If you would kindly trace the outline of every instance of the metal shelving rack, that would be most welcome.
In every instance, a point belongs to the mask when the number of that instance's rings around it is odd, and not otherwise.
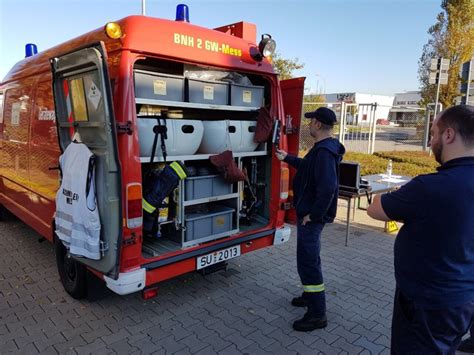
[[[180,181],[178,188],[177,211],[175,224],[181,239],[181,247],[187,247],[232,235],[239,232],[239,212],[241,204],[241,193],[243,189],[243,183],[235,183],[233,189],[233,193],[188,201],[185,201],[185,185],[184,181]],[[185,220],[186,217],[185,208],[194,205],[219,201],[233,201],[232,205],[235,210],[232,214],[232,226],[231,230],[221,233],[190,241],[185,240],[186,227]],[[257,111],[260,107],[254,107],[223,105],[217,105],[176,101],[136,98],[136,104],[143,104],[166,108],[170,107],[174,108],[215,110],[239,112],[252,112]],[[260,156],[264,156],[268,154],[266,143],[261,143],[255,151],[233,153],[234,158],[237,159],[238,166],[242,168],[242,158],[247,157]],[[178,161],[185,161],[208,160],[213,154],[196,154],[194,155],[167,156],[167,162]],[[153,162],[164,162],[163,156],[155,156]],[[141,163],[150,163],[150,157],[140,157]]]
[[[197,154],[193,155],[168,156],[167,157],[167,161],[171,162],[174,161],[181,161],[204,160],[208,160],[212,156],[218,154]],[[262,142],[257,149],[258,150],[247,152],[239,152],[233,153],[234,158],[250,157],[255,156],[264,156],[268,154],[267,149],[267,144]],[[140,161],[143,163],[150,163],[150,157],[140,157]],[[154,162],[164,162],[164,158],[161,156],[155,156]]]
[[[136,104],[142,104],[158,106],[163,107],[186,108],[197,109],[220,110],[231,111],[241,111],[246,112],[253,111],[257,111],[260,107],[237,106],[225,105],[218,105],[198,103],[187,102],[175,101],[159,100],[153,99],[144,99],[136,98]]]

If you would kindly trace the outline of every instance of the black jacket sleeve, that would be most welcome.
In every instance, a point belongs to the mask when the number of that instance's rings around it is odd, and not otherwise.
[[[289,164],[296,169],[298,169],[303,159],[296,156],[294,156],[289,154],[285,157],[284,162],[285,162]]]
[[[321,149],[315,157],[314,165],[312,165],[314,179],[315,183],[316,197],[311,209],[310,217],[311,221],[317,222],[322,220],[329,208],[336,192],[338,183],[337,176],[335,156],[329,151],[325,149]]]

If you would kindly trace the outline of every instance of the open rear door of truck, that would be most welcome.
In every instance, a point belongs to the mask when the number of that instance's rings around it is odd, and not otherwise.
[[[100,260],[93,260],[85,258],[77,258],[80,262],[113,278],[118,275],[118,270],[121,235],[122,218],[121,195],[121,176],[116,139],[115,121],[113,110],[110,84],[107,67],[107,59],[103,43],[98,44],[56,57],[51,59],[51,63],[53,78],[53,86],[59,142],[62,152],[71,143],[73,135],[78,132],[81,140],[92,152],[95,156],[96,193],[101,225],[101,240],[104,250]]]
[[[285,118],[284,133],[287,137],[288,149],[288,153],[294,155],[298,155],[299,151],[301,118],[302,116],[302,107],[304,92],[304,87],[305,77],[283,80],[280,83],[282,93]],[[290,209],[286,211],[285,218],[286,222],[292,224],[296,224],[297,220],[296,213],[293,203],[293,190],[292,185],[296,170],[290,166],[289,193],[289,199],[292,205]]]

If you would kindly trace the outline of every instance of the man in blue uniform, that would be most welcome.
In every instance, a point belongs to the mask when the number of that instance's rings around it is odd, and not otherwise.
[[[298,307],[309,307],[303,318],[294,322],[293,328],[298,331],[310,331],[327,326],[326,312],[325,291],[322,274],[320,254],[321,234],[325,224],[333,222],[336,214],[338,193],[338,167],[346,148],[332,137],[332,130],[337,118],[333,111],[327,108],[322,107],[313,112],[306,113],[304,117],[312,119],[309,127],[311,136],[315,138],[315,144],[303,159],[289,155],[284,150],[277,150],[277,156],[298,170],[293,181],[294,203],[298,219],[297,228],[297,268],[303,287],[303,295],[292,300],[292,305]]]
[[[396,285],[392,325],[391,352],[397,354],[420,353],[431,353],[454,354],[463,336],[469,329],[474,320],[474,107],[465,105],[452,107],[444,111],[434,120],[431,131],[431,147],[436,159],[441,165],[436,173],[418,176],[397,191],[376,197],[368,210],[368,214],[375,219],[404,221],[404,224],[395,241],[394,258]]]

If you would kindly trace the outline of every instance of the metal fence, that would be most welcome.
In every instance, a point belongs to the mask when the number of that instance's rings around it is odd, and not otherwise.
[[[328,107],[336,113],[337,123],[334,129],[334,136],[340,140],[345,146],[347,151],[367,153],[371,154],[376,151],[410,150],[425,150],[428,137],[429,123],[432,119],[432,110],[391,106],[381,106],[374,103],[358,104],[341,102],[333,103],[311,102],[303,102],[303,113],[313,111],[319,107]],[[300,150],[305,151],[311,148],[315,140],[309,135],[309,126],[310,120],[303,117],[301,122],[300,139]]]

